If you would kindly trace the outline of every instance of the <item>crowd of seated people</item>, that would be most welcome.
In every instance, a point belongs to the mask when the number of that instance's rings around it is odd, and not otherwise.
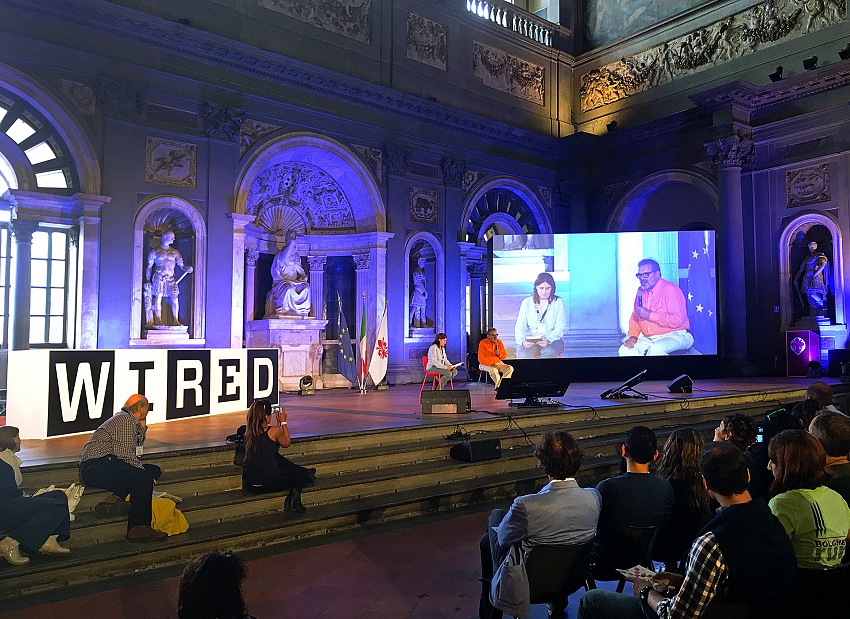
[[[599,505],[593,557],[588,568],[588,589],[582,596],[577,615],[581,619],[634,617],[640,619],[742,616],[757,617],[839,616],[846,611],[850,590],[840,585],[823,588],[836,578],[850,581],[850,553],[845,553],[850,536],[850,418],[833,406],[831,397],[820,399],[814,418],[789,414],[773,427],[776,433],[767,435],[747,416],[739,414],[724,417],[708,444],[695,428],[679,428],[669,435],[659,458],[654,431],[639,425],[628,432],[621,449],[626,472],[598,483],[595,490]],[[631,591],[593,589],[600,564],[614,565],[622,543],[609,544],[621,527],[655,527],[650,553],[656,567],[665,567],[650,580],[636,576],[626,577],[632,584]],[[521,529],[511,538],[490,527],[482,544],[483,588],[481,618],[497,617],[486,598],[493,572],[515,541],[528,546],[555,543]],[[516,498],[509,514],[515,519],[523,505],[537,495]],[[550,608],[551,616],[563,616],[564,608]],[[562,517],[578,507],[573,504],[557,513]],[[546,527],[537,517],[534,527]],[[594,489],[583,490],[591,497]]]

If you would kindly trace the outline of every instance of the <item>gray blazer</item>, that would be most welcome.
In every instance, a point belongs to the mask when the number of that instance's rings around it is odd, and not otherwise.
[[[536,494],[520,496],[516,498],[497,530],[499,545],[504,548],[522,540],[524,548],[538,545],[561,545],[582,543],[592,540],[595,535],[601,507],[601,496],[595,488],[581,488],[574,479],[551,481]]]

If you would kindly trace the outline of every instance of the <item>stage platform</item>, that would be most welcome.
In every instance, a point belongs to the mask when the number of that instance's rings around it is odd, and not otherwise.
[[[510,407],[507,401],[496,401],[492,384],[456,382],[454,388],[470,390],[472,412],[464,414],[422,414],[418,384],[398,385],[383,391],[373,390],[363,394],[351,389],[321,390],[310,396],[300,396],[295,393],[281,393],[281,402],[286,405],[290,431],[294,439],[351,433],[359,434],[398,428],[467,423],[507,414],[517,417],[559,410]],[[637,388],[648,396],[647,400],[634,399],[604,400],[599,395],[617,383],[572,383],[564,397],[558,400],[565,405],[560,409],[572,413],[584,409],[591,415],[603,419],[636,412],[634,407],[657,407],[661,403],[679,402],[676,406],[686,408],[700,400],[699,406],[728,405],[738,398],[750,402],[761,399],[767,403],[781,395],[787,399],[789,391],[799,390],[799,398],[803,398],[805,389],[814,380],[809,378],[762,377],[695,380],[692,394],[670,394],[664,381],[646,381]],[[244,413],[235,413],[179,420],[153,425],[149,428],[145,448],[146,455],[223,445],[226,436],[244,422]],[[21,460],[28,466],[70,462],[77,459],[90,433],[43,440],[22,440]]]

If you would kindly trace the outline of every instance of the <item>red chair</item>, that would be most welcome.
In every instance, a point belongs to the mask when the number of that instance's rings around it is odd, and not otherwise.
[[[425,373],[420,390],[420,401],[421,399],[421,395],[424,388],[424,385],[428,377],[432,377],[432,390],[434,390],[437,380],[442,378],[442,375],[438,372],[428,372],[427,368],[428,366],[428,356],[422,356],[423,369]],[[452,391],[453,389],[453,383],[450,377],[449,381]]]

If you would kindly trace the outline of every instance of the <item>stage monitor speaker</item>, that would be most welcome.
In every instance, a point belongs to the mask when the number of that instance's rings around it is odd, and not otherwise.
[[[422,391],[420,399],[423,414],[438,414],[442,413],[455,414],[466,414],[471,408],[470,390],[443,390],[441,391]]]
[[[693,387],[693,381],[688,375],[684,374],[671,381],[667,386],[670,393],[692,393]]]
[[[315,386],[312,377],[307,374],[300,379],[299,384],[299,395],[313,395],[315,392]]]
[[[453,459],[466,462],[474,462],[493,459],[497,459],[501,457],[501,448],[500,439],[495,438],[485,439],[468,440],[454,446],[450,450],[450,455]]]
[[[843,364],[850,362],[850,350],[844,349],[832,349],[828,351],[828,372],[827,376],[836,378],[840,377],[843,379],[845,375],[842,368]]]

